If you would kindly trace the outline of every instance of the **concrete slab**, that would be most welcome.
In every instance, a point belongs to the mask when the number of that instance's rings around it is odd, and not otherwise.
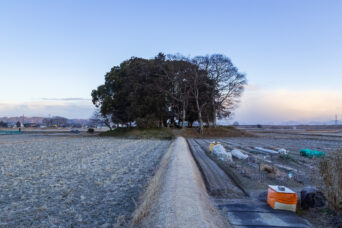
[[[222,204],[219,204],[218,207],[225,212],[230,224],[237,227],[298,227],[305,228],[312,227],[310,223],[306,220],[299,217],[294,213],[289,211],[275,210],[270,207],[265,203],[257,203],[253,201],[240,203],[234,202]]]

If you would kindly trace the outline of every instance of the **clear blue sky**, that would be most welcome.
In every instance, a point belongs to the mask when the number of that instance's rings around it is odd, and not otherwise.
[[[180,53],[191,56],[219,53],[229,56],[239,69],[247,74],[249,85],[235,116],[236,120],[243,122],[275,122],[292,120],[303,121],[332,119],[335,113],[342,114],[342,1],[286,0],[186,1],[38,1],[4,1],[0,0],[0,116],[8,115],[46,115],[55,113],[69,117],[89,117],[93,111],[89,99],[91,90],[104,81],[104,75],[111,67],[132,56],[152,57],[159,52],[170,53]],[[81,98],[86,100],[74,100],[65,98]]]

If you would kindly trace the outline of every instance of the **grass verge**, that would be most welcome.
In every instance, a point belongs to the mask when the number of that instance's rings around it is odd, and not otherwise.
[[[232,126],[218,126],[215,128],[204,128],[203,135],[200,134],[198,128],[186,128],[184,129],[174,130],[174,134],[188,138],[204,138],[231,137],[252,137],[253,135],[242,130],[236,128]]]
[[[160,139],[171,139],[175,138],[175,136],[170,128],[154,128],[148,129],[128,128],[117,128],[114,130],[100,133],[100,136],[107,136],[124,138],[137,139],[149,139],[153,138]]]
[[[124,138],[137,139],[154,139],[152,138],[161,139],[173,139],[177,136],[182,136],[186,138],[212,138],[223,137],[221,138],[228,137],[252,137],[253,135],[244,131],[231,126],[219,126],[215,128],[205,128],[202,136],[197,128],[187,128],[183,129],[167,128],[152,128],[148,129],[130,128],[117,128],[111,131],[104,132],[100,133],[100,136],[107,136]]]
[[[159,167],[156,173],[150,181],[148,185],[146,190],[142,196],[142,199],[140,205],[133,213],[132,217],[133,217],[131,225],[131,227],[139,227],[139,225],[144,218],[148,216],[151,210],[153,205],[160,193],[164,178],[169,165],[172,151],[173,150],[174,142],[170,145],[170,146],[168,150],[163,157],[159,165]]]

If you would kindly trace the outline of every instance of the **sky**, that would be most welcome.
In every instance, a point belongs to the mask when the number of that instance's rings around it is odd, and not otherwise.
[[[336,113],[342,121],[342,1],[290,0],[225,0],[151,1],[57,0],[44,1],[34,0],[0,0],[0,116],[40,116],[59,115],[71,118],[89,118],[94,110],[90,95],[91,91],[104,82],[104,76],[112,67],[133,56],[150,58],[161,52],[173,54],[178,53],[191,57],[199,55],[219,53],[230,57],[233,63],[247,76],[248,84],[232,119],[241,123],[281,123],[289,121],[309,122],[334,120]]]

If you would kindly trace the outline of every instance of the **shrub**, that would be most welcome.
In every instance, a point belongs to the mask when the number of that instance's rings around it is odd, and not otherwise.
[[[320,164],[319,168],[324,182],[327,199],[329,208],[336,211],[341,211],[342,213],[342,150],[341,150],[336,153],[334,153],[328,158],[324,158],[320,163]]]
[[[147,115],[146,117],[142,118],[137,118],[136,121],[135,121],[138,128],[146,129],[159,127],[158,125],[158,121],[156,119],[153,115]]]
[[[296,159],[295,159],[289,154],[280,154],[280,156],[279,156],[282,160],[287,161],[292,161],[298,163]]]
[[[88,133],[94,133],[96,131],[92,128],[89,128],[88,131]]]

